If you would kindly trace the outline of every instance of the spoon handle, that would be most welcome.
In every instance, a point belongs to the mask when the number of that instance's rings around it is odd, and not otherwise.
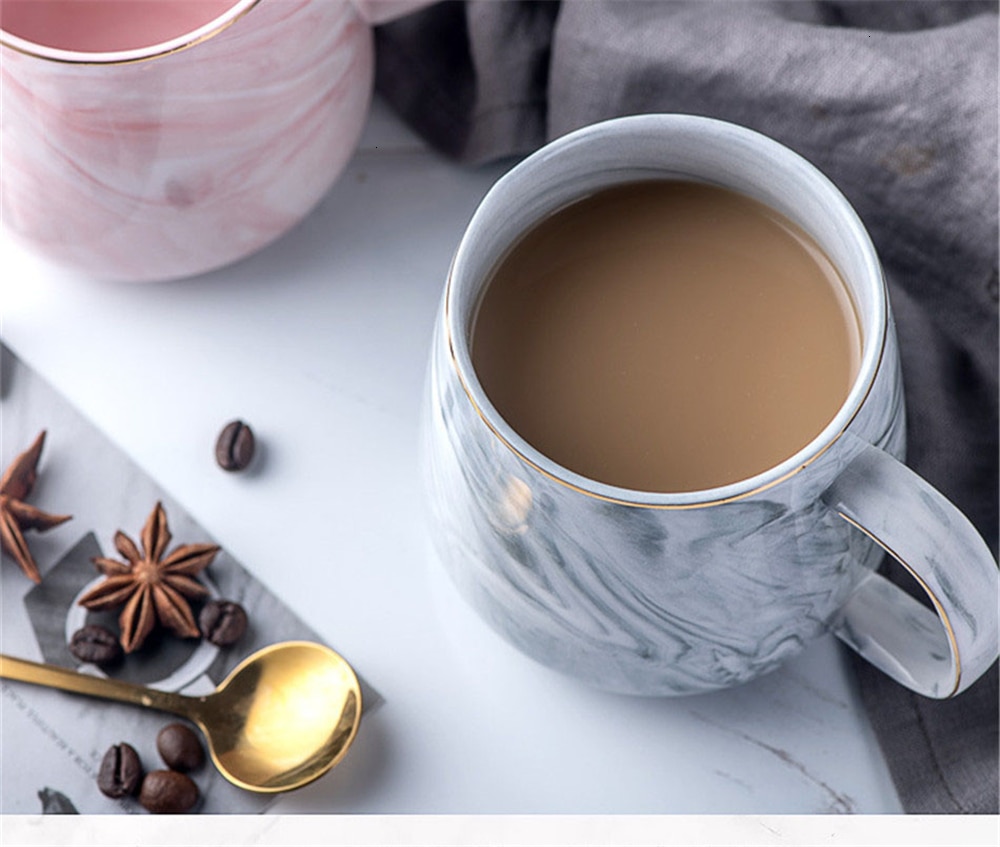
[[[161,691],[122,681],[81,673],[59,666],[44,664],[0,654],[0,677],[97,697],[119,701],[162,711],[185,715],[191,711],[191,698],[172,692]]]

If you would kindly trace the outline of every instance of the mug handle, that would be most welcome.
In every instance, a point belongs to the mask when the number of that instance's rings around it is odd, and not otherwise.
[[[833,633],[867,660],[905,686],[928,697],[943,699],[962,693],[991,666],[998,655],[998,568],[988,547],[966,516],[926,481],[889,454],[847,433],[841,437],[852,439],[859,452],[822,497],[826,504],[894,557],[914,577],[932,601],[934,612],[884,577],[872,572],[865,576],[832,624]]]

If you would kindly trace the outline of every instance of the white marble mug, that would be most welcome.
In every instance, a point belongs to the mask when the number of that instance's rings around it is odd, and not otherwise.
[[[564,136],[519,163],[489,191],[472,218],[454,257],[433,338],[421,444],[433,548],[464,596],[499,633],[536,660],[608,690],[645,695],[681,695],[732,686],[771,670],[829,631],[903,685],[932,698],[950,698],[970,686],[998,657],[998,568],[986,544],[959,509],[903,464],[905,425],[899,359],[885,283],[872,243],[857,215],[837,188],[806,160],[764,135],[725,122],[688,115],[643,115],[602,122]],[[484,286],[504,252],[533,224],[576,198],[611,184],[664,176],[717,183],[763,202],[804,228],[831,257],[854,296],[864,336],[860,371],[842,407],[815,440],[785,461],[751,478],[709,490],[671,494],[627,490],[582,477],[535,450],[498,414],[479,383],[470,354],[471,329]],[[874,571],[884,550],[897,558],[928,594],[929,608]]]
[[[3,227],[13,238],[50,259],[92,276],[128,282],[186,277],[229,264],[267,245],[301,220],[327,192],[353,152],[365,122],[372,94],[374,59],[372,24],[426,4],[430,0],[131,0],[127,4],[110,0],[0,0],[0,59]]]

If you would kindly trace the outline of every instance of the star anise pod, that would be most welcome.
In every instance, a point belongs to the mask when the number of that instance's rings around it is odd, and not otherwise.
[[[28,504],[24,501],[33,489],[37,476],[37,467],[44,444],[46,433],[43,429],[28,449],[17,456],[0,479],[0,547],[14,559],[28,577],[37,584],[41,581],[40,573],[26,542],[23,531],[31,529],[43,532],[68,520],[72,516],[50,514]]]
[[[188,601],[205,597],[209,591],[194,577],[210,564],[220,548],[212,544],[182,544],[164,557],[170,538],[166,512],[158,501],[141,531],[141,553],[133,541],[120,530],[114,536],[114,545],[126,562],[98,556],[91,560],[106,578],[82,597],[78,604],[92,610],[106,610],[123,606],[119,617],[120,639],[123,648],[128,654],[139,648],[159,623],[181,637],[198,637],[200,633]]]

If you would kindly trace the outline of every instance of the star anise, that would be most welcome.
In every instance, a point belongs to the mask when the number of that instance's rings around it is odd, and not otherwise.
[[[37,584],[41,581],[40,573],[26,542],[23,532],[30,529],[44,532],[70,519],[70,515],[56,515],[45,512],[24,502],[34,486],[37,476],[37,467],[44,444],[46,433],[43,429],[28,449],[17,456],[0,479],[0,547],[14,559],[28,577]]]
[[[209,591],[194,577],[211,563],[220,548],[212,544],[190,544],[177,546],[169,555],[164,555],[171,538],[165,511],[158,501],[141,531],[141,552],[132,540],[120,530],[114,536],[114,545],[126,562],[98,556],[91,560],[106,578],[82,597],[78,604],[92,610],[105,610],[123,606],[119,617],[120,639],[123,648],[128,654],[139,648],[159,623],[181,637],[198,637],[200,633],[188,601],[205,597]]]

